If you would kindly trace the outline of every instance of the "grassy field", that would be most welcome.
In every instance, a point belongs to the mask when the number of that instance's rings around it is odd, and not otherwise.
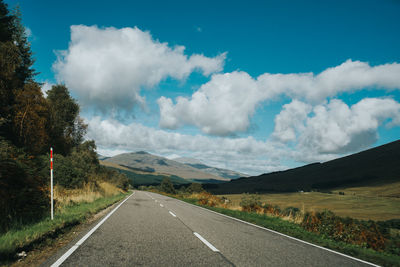
[[[124,198],[127,194],[118,189],[112,185],[105,183],[95,190],[91,186],[87,186],[79,190],[69,190],[63,191],[58,187],[56,191],[56,198],[57,202],[54,220],[47,218],[34,224],[22,226],[15,226],[15,228],[5,233],[0,235],[0,262],[6,263],[13,260],[17,252],[23,250],[28,251],[37,244],[44,241],[48,238],[53,238],[65,231],[69,228],[82,222],[92,215],[120,200]]]
[[[298,224],[276,217],[272,217],[264,214],[258,214],[254,212],[247,212],[218,207],[212,207],[205,205],[199,205],[199,199],[190,197],[183,197],[175,194],[175,197],[192,204],[196,205],[233,217],[249,222],[274,230],[287,235],[319,245],[342,253],[385,266],[400,266],[400,256],[384,252],[379,252],[371,249],[358,246],[339,241],[333,240],[326,236],[307,231]]]
[[[313,192],[295,193],[265,194],[258,195],[262,202],[274,205],[278,205],[280,208],[295,207],[303,211],[318,211],[329,210],[340,216],[366,220],[370,219],[378,221],[400,218],[400,182],[391,184],[369,187],[362,187],[342,189],[333,191],[332,194],[328,193]],[[244,194],[232,194],[230,195],[220,195],[230,200],[230,205],[239,209],[239,204]],[[340,195],[339,192],[344,192],[344,195]]]

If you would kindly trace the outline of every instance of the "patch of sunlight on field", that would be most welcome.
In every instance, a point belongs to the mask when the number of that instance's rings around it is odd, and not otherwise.
[[[348,216],[353,218],[366,220],[370,219],[378,221],[400,218],[400,198],[392,196],[398,196],[400,189],[400,183],[395,183],[389,185],[373,187],[364,187],[351,188],[333,191],[333,194],[316,192],[269,194],[259,194],[262,202],[278,206],[282,209],[289,207],[295,207],[305,211],[319,211],[328,210],[332,211],[338,215],[344,217]],[[231,195],[220,195],[230,199],[230,205],[237,208],[244,194],[233,194]],[[344,192],[346,195],[339,195],[339,192]]]

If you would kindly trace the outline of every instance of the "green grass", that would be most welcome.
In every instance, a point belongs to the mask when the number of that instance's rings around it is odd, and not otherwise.
[[[192,199],[180,198],[181,200],[199,206],[236,218],[291,236],[317,245],[321,246],[358,258],[371,262],[385,266],[400,266],[400,256],[365,248],[333,240],[328,237],[309,232],[304,229],[299,225],[276,217],[272,217],[255,213],[232,210],[221,208],[211,207],[200,205],[198,204],[196,199]]]
[[[128,194],[121,194],[123,193],[109,197],[106,197],[98,199],[90,203],[81,203],[64,207],[55,213],[54,220],[46,218],[37,223],[11,230],[0,236],[0,261],[10,260],[14,257],[16,252],[23,250],[29,249],[47,239],[48,238],[54,238],[65,230],[84,221],[90,216],[124,198]]]

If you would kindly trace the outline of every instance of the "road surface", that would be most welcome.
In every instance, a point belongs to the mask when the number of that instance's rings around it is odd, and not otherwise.
[[[275,233],[210,211],[172,198],[149,192],[136,191],[131,196],[78,241],[74,241],[43,264],[43,266],[110,266],[261,266],[370,266],[371,264],[338,254],[316,246]]]

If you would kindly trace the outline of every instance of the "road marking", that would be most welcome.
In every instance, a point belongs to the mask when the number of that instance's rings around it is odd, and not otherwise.
[[[220,251],[216,248],[210,243],[199,234],[195,232],[193,234],[198,238],[205,244],[213,251],[215,252],[219,252]]]
[[[160,207],[164,207],[163,204],[160,204]]]
[[[105,217],[94,227],[83,237],[73,246],[64,254],[54,263],[50,266],[53,267],[57,267],[61,265],[78,247],[104,223],[119,207],[131,197],[134,193],[133,193],[124,200],[113,210]]]
[[[198,206],[188,203],[178,199],[170,198],[178,201],[207,211],[225,217],[244,223],[258,228],[260,229],[274,233],[305,244],[325,250],[338,255],[352,259],[356,261],[364,263],[372,266],[379,267],[381,266],[379,265],[373,264],[373,263],[356,258],[336,251],[317,245],[289,236],[273,230],[253,224],[233,217],[220,213],[211,210]]]
[[[173,217],[177,217],[173,212],[169,211],[169,212]]]

